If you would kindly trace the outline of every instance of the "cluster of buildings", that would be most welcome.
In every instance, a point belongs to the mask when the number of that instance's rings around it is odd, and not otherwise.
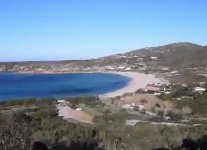
[[[171,86],[168,85],[163,83],[158,83],[156,84],[148,84],[144,89],[143,87],[144,92],[149,93],[151,93],[155,95],[160,95],[162,93],[169,94],[171,91]]]

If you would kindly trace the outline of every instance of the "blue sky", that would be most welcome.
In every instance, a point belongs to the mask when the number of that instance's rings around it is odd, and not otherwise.
[[[79,59],[84,59],[124,52],[130,50],[144,47],[161,45],[169,43],[180,42],[191,42],[203,45],[207,45],[207,0],[0,0],[0,61],[44,60]]]

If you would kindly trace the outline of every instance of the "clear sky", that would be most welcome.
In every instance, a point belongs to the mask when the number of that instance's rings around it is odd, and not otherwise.
[[[207,45],[207,0],[0,0],[0,61],[42,60],[78,59],[83,59],[101,56],[128,51],[128,50],[177,42],[191,42],[203,45]]]

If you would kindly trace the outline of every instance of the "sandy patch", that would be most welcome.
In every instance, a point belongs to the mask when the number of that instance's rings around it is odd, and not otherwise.
[[[68,106],[66,106],[58,105],[57,108],[58,110],[58,114],[60,117],[64,117],[62,118],[66,120],[69,119],[73,119],[79,122],[91,124],[93,123],[92,119],[93,120],[92,116],[91,116],[83,111],[77,111],[76,109],[72,109]]]

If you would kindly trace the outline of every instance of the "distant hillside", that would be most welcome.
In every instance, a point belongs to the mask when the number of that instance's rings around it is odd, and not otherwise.
[[[179,70],[184,68],[203,67],[203,68],[207,67],[207,46],[203,46],[191,43],[187,43],[181,42],[183,43],[176,43],[162,46],[145,48],[131,51],[126,53],[114,55],[109,56],[96,59],[84,60],[72,60],[58,61],[36,62],[21,62],[15,63],[17,62],[7,63],[0,63],[0,71],[13,71],[17,72],[30,71],[34,71],[38,72],[45,71],[61,72],[82,71],[104,71],[108,70],[129,71],[145,71],[159,72],[159,70],[167,69],[170,70]]]
[[[135,54],[142,55],[146,58],[144,62],[148,62],[149,61],[151,56],[153,56],[157,57],[160,64],[161,65],[171,67],[196,67],[207,66],[207,47],[205,46],[201,46],[196,44],[188,43],[173,43],[175,44],[171,44],[157,47],[147,48],[130,52],[128,54],[132,53]]]

